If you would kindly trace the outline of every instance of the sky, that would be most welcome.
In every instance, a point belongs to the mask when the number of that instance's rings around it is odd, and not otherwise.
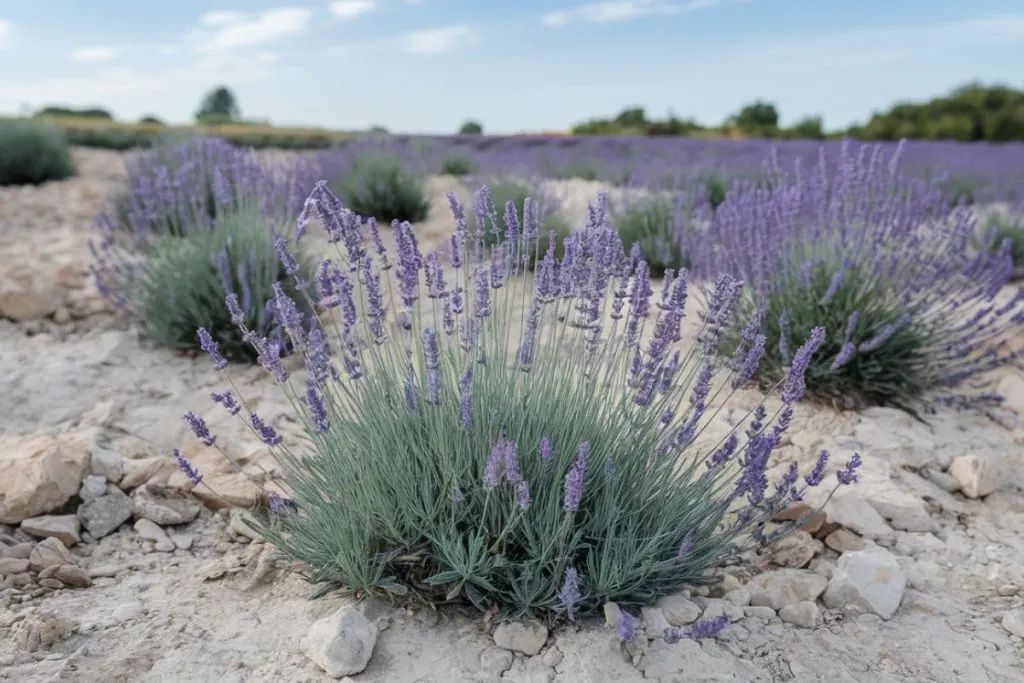
[[[776,103],[784,125],[809,115],[823,116],[827,130],[845,127],[899,101],[927,100],[970,80],[1024,87],[1024,3],[1016,0],[615,0],[589,3],[577,0],[185,0],[143,2],[123,0],[5,0],[0,3],[0,113],[12,114],[49,105],[102,106],[124,121],[152,114],[174,124],[191,121],[204,92],[223,83],[235,93],[245,118],[269,120],[274,124],[357,130],[380,124],[397,133],[451,133],[468,118],[481,122],[488,133],[562,130],[589,118],[613,115],[628,106],[644,106],[650,118],[672,114],[714,125],[758,98]]]

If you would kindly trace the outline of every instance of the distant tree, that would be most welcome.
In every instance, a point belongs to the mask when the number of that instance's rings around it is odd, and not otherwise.
[[[740,131],[747,134],[766,136],[772,136],[778,130],[779,114],[774,104],[760,99],[743,107],[731,120],[732,125]]]
[[[201,123],[214,119],[220,122],[230,122],[240,120],[241,112],[234,94],[225,86],[218,86],[205,95],[196,114],[196,120]]]
[[[809,139],[820,140],[825,138],[823,122],[821,116],[815,117],[812,116],[802,119],[786,130],[786,137],[798,139]]]
[[[374,125],[370,127],[370,132],[374,134],[385,135],[390,135],[390,132],[385,126],[377,124],[379,125]]]
[[[483,125],[476,121],[470,120],[462,124],[459,130],[459,134],[464,135],[483,135]]]
[[[38,112],[36,116],[69,117],[95,118],[99,119],[112,120],[113,116],[109,111],[99,108],[93,108],[77,109],[60,106],[47,106]]]
[[[166,125],[162,120],[154,116],[151,115],[147,115],[140,118],[140,124],[160,125],[161,126]]]
[[[630,107],[622,111],[614,120],[615,123],[625,127],[643,127],[647,122],[645,109],[642,107]]]

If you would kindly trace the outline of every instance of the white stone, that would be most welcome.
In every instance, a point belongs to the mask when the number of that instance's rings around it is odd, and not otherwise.
[[[1000,469],[991,454],[984,456],[980,454],[969,454],[955,457],[947,473],[959,482],[962,493],[969,498],[978,498],[988,495],[999,487]]]
[[[1019,608],[1014,610],[1008,611],[1002,615],[1001,624],[1004,629],[1011,634],[1024,639],[1024,609]]]
[[[781,569],[767,572],[755,577],[746,586],[751,595],[750,605],[755,606],[767,606],[777,611],[784,606],[804,601],[812,601],[822,594],[828,584],[828,579],[809,571],[792,569]]]
[[[480,654],[480,667],[483,672],[495,678],[500,678],[502,674],[510,669],[513,663],[514,657],[512,652],[496,646],[491,646],[483,650]]]
[[[73,515],[61,515],[57,516],[47,515],[24,520],[20,526],[21,530],[33,536],[41,538],[57,538],[67,547],[71,547],[80,542],[81,525],[77,517]]]
[[[870,547],[863,550],[845,553],[840,557],[833,575],[823,596],[823,601],[827,607],[836,609],[854,605],[887,620],[895,614],[902,600],[907,581],[906,576],[895,557],[883,548]]]
[[[140,600],[122,604],[115,608],[112,614],[114,620],[119,623],[123,623],[141,617],[144,613],[144,607]]]
[[[122,478],[124,474],[124,462],[120,453],[114,450],[105,448],[94,443],[91,449],[90,470],[93,475],[102,476],[112,483],[117,484]]]
[[[319,620],[314,623],[301,643],[302,652],[330,676],[336,678],[360,673],[365,669],[372,655],[377,639],[377,629],[368,619],[355,608],[347,606],[341,608],[333,614]]]
[[[814,628],[820,621],[820,611],[816,602],[808,601],[804,601],[788,605],[779,610],[778,615],[783,621],[803,628],[810,629]]]
[[[89,459],[88,443],[81,434],[66,434],[58,437],[39,436],[29,437],[0,437],[0,499],[0,523],[16,524],[25,519],[49,513],[61,506],[77,494],[88,467]]]
[[[143,539],[154,542],[154,548],[159,551],[164,552],[172,552],[176,547],[167,534],[162,528],[150,520],[146,519],[138,519],[134,525],[134,529]]]
[[[201,511],[201,504],[189,494],[175,488],[154,484],[149,484],[136,488],[131,495],[134,516],[138,519],[143,518],[162,526],[170,526],[186,524],[194,520]]]
[[[504,649],[525,654],[531,656],[538,654],[546,643],[548,636],[548,630],[541,622],[534,620],[501,623],[495,630],[493,638],[496,645]]]
[[[85,502],[97,499],[105,494],[107,489],[107,478],[97,475],[90,475],[85,478],[79,492],[79,497]]]
[[[828,521],[836,523],[860,535],[878,541],[894,539],[894,531],[886,522],[884,518],[857,492],[848,488],[843,488],[836,492],[825,508],[828,517]]]
[[[701,615],[701,610],[695,603],[681,595],[669,595],[661,598],[657,601],[656,606],[661,609],[667,620],[673,627],[681,627],[693,623]]]

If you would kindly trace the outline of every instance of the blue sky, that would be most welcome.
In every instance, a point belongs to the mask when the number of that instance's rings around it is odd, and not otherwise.
[[[353,130],[377,124],[402,132],[452,132],[468,117],[481,121],[488,132],[559,130],[588,117],[614,114],[629,104],[645,106],[652,115],[676,114],[713,124],[757,97],[776,102],[786,123],[807,115],[822,115],[828,128],[844,127],[897,100],[928,99],[970,79],[1024,86],[1024,5],[1018,0],[620,0],[593,3],[577,0],[240,0],[148,2],[121,0],[8,0],[0,5],[0,113],[48,104],[101,105],[128,121],[150,113],[176,123],[190,120],[204,91],[222,82],[234,89],[246,118],[268,118],[277,125],[311,125]]]

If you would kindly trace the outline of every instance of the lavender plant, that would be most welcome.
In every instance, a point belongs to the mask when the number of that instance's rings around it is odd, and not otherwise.
[[[966,380],[1013,360],[1017,354],[1008,343],[1023,321],[1021,292],[1007,296],[1000,291],[1013,270],[1008,241],[991,252],[968,249],[975,227],[974,213],[962,205],[954,206],[933,186],[900,176],[897,155],[887,160],[878,148],[845,148],[833,164],[822,155],[818,167],[807,173],[787,175],[775,166],[764,185],[738,187],[716,211],[706,237],[695,244],[692,256],[697,271],[708,278],[726,274],[751,284],[739,307],[747,314],[763,316],[767,351],[758,376],[766,386],[779,382],[793,362],[795,345],[813,328],[824,327],[828,334],[807,373],[808,392],[839,407],[885,404],[910,407],[934,400],[990,400],[993,395],[951,396]],[[743,328],[734,324],[726,337],[733,341],[742,338]]]
[[[75,174],[75,168],[66,134],[54,124],[36,120],[0,121],[0,186],[38,184],[53,180],[62,180]]]
[[[1016,280],[1024,279],[1024,202],[1018,208],[1006,210],[994,210],[982,216],[982,232],[978,245],[990,253],[997,253],[1005,241],[1010,241],[1010,255],[1013,265],[1012,278]]]
[[[467,156],[455,155],[450,155],[443,158],[441,169],[441,174],[460,177],[472,174],[477,170],[477,164],[473,159]]]
[[[430,208],[422,176],[406,169],[399,157],[381,154],[365,154],[354,159],[349,170],[343,175],[333,180],[332,188],[344,201],[345,205],[361,216],[371,217],[386,223],[396,221],[421,222],[427,218]]]
[[[293,442],[250,410],[237,390],[213,398],[248,421],[280,463],[288,496],[269,495],[270,516],[259,530],[282,551],[306,563],[311,581],[356,591],[422,598],[435,603],[467,601],[482,609],[498,606],[509,616],[528,613],[575,620],[608,601],[635,606],[709,578],[706,570],[788,530],[769,525],[773,514],[825,480],[827,452],[802,479],[794,463],[772,487],[766,474],[770,455],[783,438],[804,389],[804,374],[825,335],[817,328],[797,351],[776,407],[759,406],[730,427],[715,418],[756,369],[765,345],[753,326],[727,363],[716,355],[721,333],[732,318],[740,284],[727,276],[719,279],[697,335],[684,339],[681,327],[690,287],[684,270],[655,298],[646,262],[626,255],[601,199],[580,231],[565,239],[563,258],[556,258],[553,242],[532,274],[523,268],[541,233],[534,212],[505,211],[506,238],[489,250],[453,194],[448,196],[456,222],[445,260],[438,251],[424,255],[408,222],[395,226],[397,254],[387,253],[373,222],[361,223],[322,182],[312,193],[298,225],[316,215],[338,248],[318,269],[315,301],[322,315],[304,315],[282,290],[273,303],[290,338],[305,357],[305,372],[290,374],[274,354],[261,353],[261,361],[294,402],[305,436]],[[203,443],[218,445],[208,426],[191,413],[188,420]],[[206,348],[229,383],[231,376],[218,345],[207,338]],[[857,456],[838,475],[847,484],[856,479]],[[488,191],[481,190],[474,205],[479,227]],[[185,472],[198,483],[202,474],[180,460]]]
[[[126,162],[128,174],[128,190],[116,199],[113,207],[98,218],[101,229],[108,231],[114,229],[129,235],[133,246],[144,246],[148,240],[171,236],[183,236],[190,231],[207,230],[220,214],[238,211],[240,202],[248,201],[253,196],[260,197],[266,211],[297,211],[312,184],[303,187],[301,175],[287,169],[268,167],[250,152],[238,148],[219,138],[197,137],[183,141],[171,142],[131,155]]]
[[[291,234],[294,214],[266,215],[258,197],[239,196],[231,208],[221,207],[209,226],[200,206],[195,220],[205,224],[201,231],[183,223],[187,239],[168,234],[149,240],[145,251],[129,251],[109,236],[94,249],[98,258],[93,268],[99,288],[117,307],[127,310],[138,321],[143,332],[158,345],[177,350],[198,350],[202,346],[194,330],[203,327],[230,360],[253,362],[267,349],[254,347],[242,328],[267,339],[279,355],[292,351],[290,341],[282,335],[268,302],[273,300],[279,281],[284,292],[295,298],[300,309],[309,312],[305,298],[299,297],[302,282],[310,282],[314,271],[310,263],[297,256],[295,261],[281,262],[280,255],[293,253]],[[289,270],[299,275],[298,280],[287,280]],[[225,308],[225,297],[231,297],[232,309]]]
[[[522,223],[527,220],[527,211],[531,214],[529,220],[539,226],[538,238],[533,250],[525,254],[527,269],[533,269],[539,259],[544,257],[553,239],[556,259],[563,256],[561,246],[572,231],[571,223],[559,210],[561,205],[556,198],[538,185],[523,179],[506,177],[494,179],[476,194],[471,228],[482,236],[483,248],[489,251],[507,239],[506,219],[512,217],[508,212],[514,210],[516,218]]]

